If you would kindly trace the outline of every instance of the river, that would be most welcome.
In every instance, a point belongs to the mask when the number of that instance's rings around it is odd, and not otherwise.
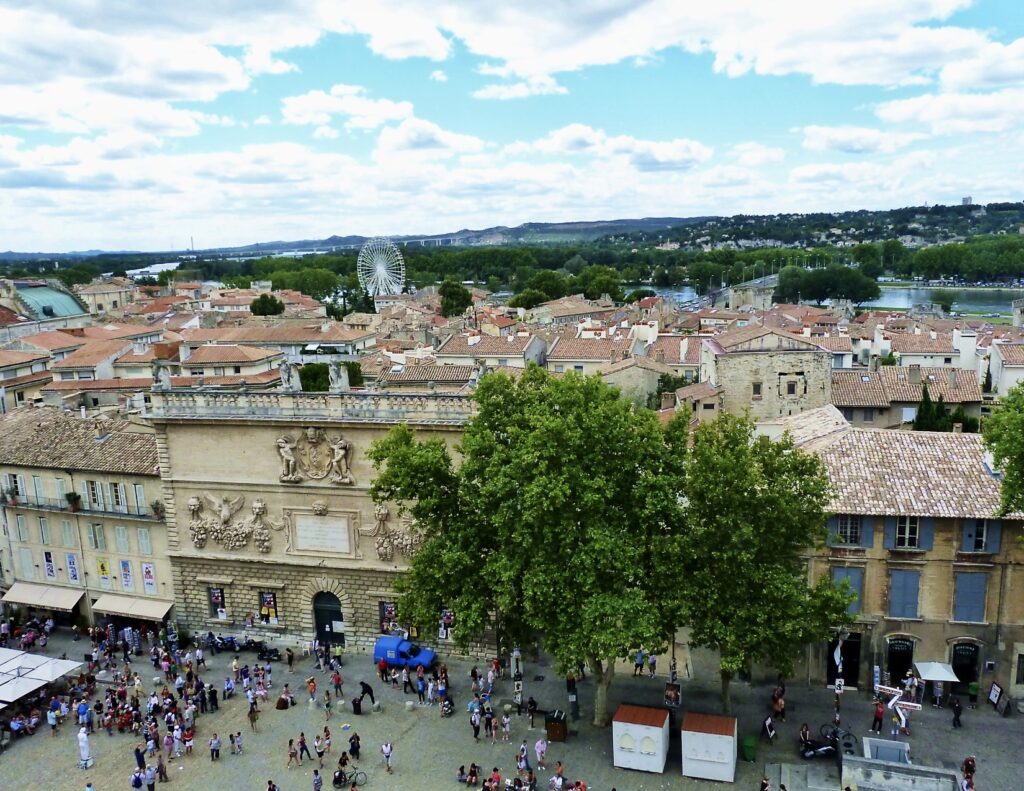
[[[1024,289],[951,288],[955,296],[953,311],[960,312],[982,314],[989,313],[1012,314],[1011,301],[1024,297]],[[878,300],[864,303],[860,307],[886,307],[900,309],[906,309],[915,304],[931,301],[931,292],[936,289],[928,287],[900,287],[880,285],[881,295]],[[655,292],[660,295],[673,297],[679,301],[693,300],[696,296],[692,288],[687,286],[679,288],[654,288]]]

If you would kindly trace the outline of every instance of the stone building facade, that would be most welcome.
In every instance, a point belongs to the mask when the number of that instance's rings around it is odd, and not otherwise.
[[[440,437],[454,446],[472,410],[468,397],[448,394],[385,395],[380,393],[270,393],[174,390],[153,395],[149,418],[155,428],[167,515],[168,546],[178,598],[177,621],[192,631],[248,634],[279,641],[304,643],[314,638],[362,649],[394,624],[394,580],[405,568],[419,541],[415,526],[394,507],[374,505],[369,493],[373,470],[366,451],[394,425],[407,422],[423,437]],[[444,625],[430,624],[420,638],[438,638]]]

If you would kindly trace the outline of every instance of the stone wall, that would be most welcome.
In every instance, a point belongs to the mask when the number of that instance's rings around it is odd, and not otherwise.
[[[739,414],[749,408],[752,419],[759,420],[790,416],[831,403],[831,354],[821,351],[767,350],[749,352],[733,351],[718,356],[714,381],[725,385],[724,410],[732,414]],[[795,394],[788,394],[788,383],[795,383]],[[754,383],[760,383],[760,396],[754,395]]]

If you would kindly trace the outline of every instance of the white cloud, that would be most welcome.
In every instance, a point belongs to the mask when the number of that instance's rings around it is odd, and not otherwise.
[[[545,137],[529,143],[519,142],[506,147],[506,153],[513,155],[533,152],[550,155],[586,154],[601,157],[624,157],[635,169],[643,171],[686,170],[708,159],[713,152],[710,148],[696,141],[685,139],[676,139],[664,141],[645,140],[626,135],[608,136],[603,130],[595,129],[584,124],[571,124],[565,127],[554,130]]]
[[[568,93],[567,89],[548,76],[534,76],[527,80],[507,83],[491,83],[473,92],[473,97],[480,99],[492,99],[503,100],[518,99],[538,95],[558,95]]]
[[[431,72],[429,76],[430,80],[438,82],[447,82],[448,78],[446,72],[440,69],[438,69]]]
[[[1007,45],[996,42],[990,42],[980,48],[970,57],[950,63],[943,68],[940,74],[940,81],[944,89],[954,91],[974,88],[999,87],[1007,84],[1024,82],[1024,38],[1020,38]]]
[[[328,92],[314,90],[301,95],[287,97],[282,100],[282,116],[284,121],[291,124],[328,125],[334,116],[346,117],[345,127],[351,129],[372,129],[389,122],[411,117],[413,113],[413,105],[406,101],[393,101],[389,99],[372,99],[366,96],[366,89],[360,86],[341,84],[336,84]]]
[[[265,114],[262,114],[255,119],[254,118],[253,124],[258,126],[265,125],[269,125],[273,123],[269,116]]]
[[[327,125],[317,126],[313,133],[313,139],[334,139],[338,138],[340,134],[339,131]]]
[[[731,156],[743,167],[754,167],[783,161],[785,157],[784,149],[777,147],[771,147],[755,142],[744,142],[733,146],[730,152]]]
[[[913,123],[928,125],[934,134],[963,134],[979,132],[1000,132],[1008,130],[1024,122],[1024,88],[1009,88],[988,93],[954,93],[926,94],[907,99],[894,100],[880,104],[875,111],[878,118],[890,123]]]
[[[811,125],[803,128],[803,148],[815,151],[837,151],[853,154],[880,153],[891,153],[928,137],[923,133],[895,132],[856,126],[841,126],[829,127]]]
[[[387,127],[381,130],[374,158],[381,159],[397,153],[424,155],[431,157],[453,155],[459,153],[478,153],[484,148],[484,141],[474,136],[448,131],[431,122],[416,118],[408,118],[395,127]]]

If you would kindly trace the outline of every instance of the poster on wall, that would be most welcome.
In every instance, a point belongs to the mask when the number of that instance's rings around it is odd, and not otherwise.
[[[449,609],[441,609],[438,633],[438,639],[442,640],[451,639],[454,622],[454,612]]]
[[[379,605],[380,628],[381,634],[389,634],[401,630],[397,620],[397,607],[395,602],[381,601]]]
[[[97,569],[101,588],[105,590],[111,590],[111,582],[109,562],[107,558],[97,558]]]
[[[153,563],[142,563],[142,568],[144,591],[146,594],[155,595],[157,591],[155,577],[155,567]]]
[[[278,624],[278,619],[276,599],[276,592],[260,592],[260,616],[263,623]]]
[[[44,568],[46,579],[57,579],[56,570],[51,551],[44,551]]]
[[[131,563],[129,560],[120,560],[120,573],[123,590],[128,591],[133,591],[134,582],[133,581],[133,575]]]
[[[80,582],[79,572],[77,564],[77,556],[71,552],[66,555],[66,561],[68,580],[69,582],[77,584]]]

